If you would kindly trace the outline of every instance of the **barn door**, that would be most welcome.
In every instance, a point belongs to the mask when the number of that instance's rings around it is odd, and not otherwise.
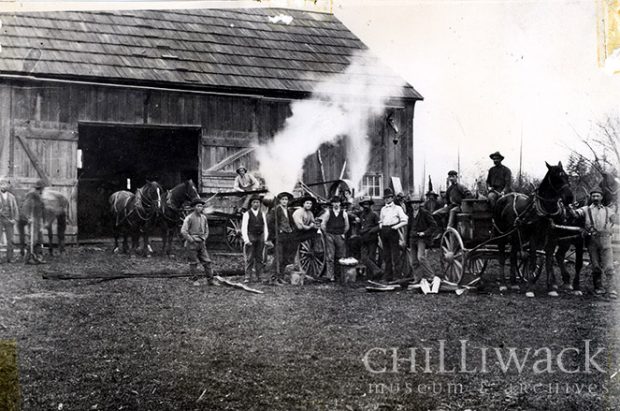
[[[14,188],[19,204],[28,190],[32,188],[38,179],[42,179],[48,183],[50,189],[62,193],[69,201],[69,210],[66,234],[66,243],[76,242],[78,230],[77,221],[77,132],[70,130],[58,130],[42,129],[31,127],[15,127],[14,132],[15,139],[14,150]],[[56,229],[56,222],[53,226],[54,237],[52,241],[57,242]]]
[[[215,131],[203,132],[199,149],[200,155],[201,183],[201,192],[208,193],[232,191],[236,170],[240,165],[244,165],[248,170],[256,176],[257,164],[254,154],[254,147],[258,140],[258,134],[254,132],[244,132],[219,130]]]

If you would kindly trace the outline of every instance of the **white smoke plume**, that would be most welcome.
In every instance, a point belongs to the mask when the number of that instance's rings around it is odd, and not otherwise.
[[[257,147],[256,154],[261,174],[271,192],[292,191],[303,172],[304,159],[315,153],[323,143],[337,143],[340,139],[345,138],[348,177],[356,188],[366,172],[370,154],[370,142],[368,134],[369,119],[383,114],[388,99],[401,96],[404,83],[379,64],[376,58],[364,51],[354,55],[350,64],[344,72],[323,79],[315,88],[310,99],[292,102],[292,115],[286,121],[283,127],[269,143]]]

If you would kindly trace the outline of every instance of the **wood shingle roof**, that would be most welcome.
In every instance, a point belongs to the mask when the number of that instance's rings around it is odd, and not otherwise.
[[[90,11],[32,12],[0,15],[2,26],[0,33],[0,72],[10,74],[26,74],[36,76],[120,82],[158,83],[233,90],[250,89],[308,93],[325,76],[342,72],[349,64],[354,53],[368,48],[334,16],[330,14],[293,10],[256,8],[252,9],[227,9]],[[386,67],[378,83],[392,86],[404,82]],[[413,99],[423,98],[414,88],[407,84],[403,89],[403,97]],[[282,14],[292,16],[290,24],[270,22],[270,17]]]

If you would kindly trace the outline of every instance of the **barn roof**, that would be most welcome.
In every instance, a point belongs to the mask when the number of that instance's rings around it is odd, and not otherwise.
[[[154,10],[31,12],[2,15],[0,72],[7,74],[27,74],[33,76],[118,82],[153,83],[200,88],[235,90],[256,89],[264,91],[311,92],[321,77],[344,71],[356,51],[368,48],[332,14],[294,10],[255,8],[251,9],[226,9]],[[404,81],[386,67],[381,73],[381,84],[401,85]],[[408,83],[403,89],[403,98],[422,99],[421,95]],[[293,17],[289,25],[281,21],[275,23],[269,19],[282,14]]]

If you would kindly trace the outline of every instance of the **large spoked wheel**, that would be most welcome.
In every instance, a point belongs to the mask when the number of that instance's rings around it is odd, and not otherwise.
[[[444,275],[444,279],[448,281],[456,284],[460,283],[464,272],[465,254],[464,246],[461,238],[459,234],[455,229],[448,227],[441,238],[440,247],[441,252],[440,259],[441,267]]]
[[[243,240],[241,230],[241,222],[237,219],[231,218],[227,220],[226,227],[226,243],[228,247],[231,251],[239,252],[243,252]]]
[[[303,270],[304,274],[315,279],[321,276],[324,270],[326,261],[325,241],[322,233],[317,233],[312,239],[306,240],[301,242],[298,248],[297,255],[301,269]]]
[[[531,270],[530,265],[530,260],[529,251],[525,250],[524,252],[519,252],[517,260],[517,275],[522,281],[527,282],[533,282],[537,279],[541,272],[543,268],[545,256],[543,251],[536,251],[536,265],[534,271]]]
[[[488,257],[481,255],[476,255],[472,256],[470,255],[467,260],[467,271],[471,274],[475,276],[479,277],[483,274],[487,267],[488,263]]]

